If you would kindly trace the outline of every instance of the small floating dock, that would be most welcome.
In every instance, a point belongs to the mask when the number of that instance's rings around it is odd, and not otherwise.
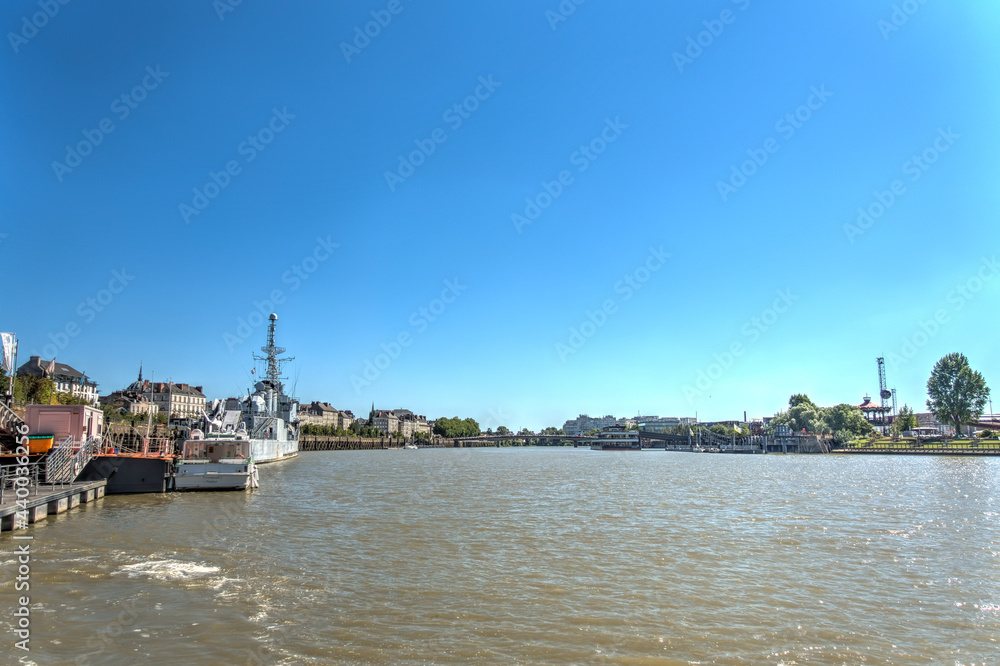
[[[6,488],[3,493],[3,498],[0,504],[0,529],[4,532],[21,528],[44,519],[49,515],[59,514],[78,506],[82,503],[89,503],[104,497],[107,480],[100,480],[50,485],[46,484],[30,485],[28,496],[19,500],[13,488]],[[20,518],[17,512],[25,512]]]

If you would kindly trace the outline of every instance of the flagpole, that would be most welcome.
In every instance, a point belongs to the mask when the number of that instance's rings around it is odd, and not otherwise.
[[[13,408],[13,398],[14,378],[16,373],[17,363],[17,343],[16,334],[11,333],[14,336],[13,351],[14,362],[10,372],[8,391],[8,406]]]

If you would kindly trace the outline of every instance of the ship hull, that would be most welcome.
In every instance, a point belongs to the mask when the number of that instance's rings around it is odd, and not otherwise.
[[[296,456],[299,450],[299,443],[297,439],[283,441],[264,439],[251,439],[251,449],[252,457],[256,463],[261,464],[285,460]]]
[[[196,463],[182,462],[177,465],[174,477],[174,489],[178,491],[189,490],[245,490],[251,487],[256,487],[256,468],[252,462],[240,461],[241,462]]]
[[[161,458],[150,458],[112,455],[95,457],[86,465],[82,473],[78,476],[77,481],[92,481],[106,479],[107,483],[105,490],[106,494],[149,493],[162,493],[170,489],[172,466],[172,460]]]

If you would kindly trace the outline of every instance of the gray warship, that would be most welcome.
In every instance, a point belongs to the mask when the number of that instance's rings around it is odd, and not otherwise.
[[[276,346],[274,337],[277,315],[273,313],[269,317],[267,344],[261,348],[264,356],[254,355],[255,361],[263,361],[266,367],[263,378],[255,383],[253,392],[248,391],[246,396],[213,401],[210,410],[206,410],[205,417],[213,431],[246,437],[250,440],[252,460],[258,464],[279,461],[295,456],[299,449],[299,438],[298,399],[286,395],[281,375],[281,365],[295,357],[279,358],[286,348]]]

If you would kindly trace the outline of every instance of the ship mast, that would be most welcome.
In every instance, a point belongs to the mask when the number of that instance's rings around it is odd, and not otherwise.
[[[267,345],[261,347],[260,350],[265,353],[265,357],[254,354],[253,359],[260,361],[265,361],[267,365],[266,370],[266,377],[269,381],[273,389],[279,393],[283,392],[283,384],[281,380],[288,379],[280,376],[281,370],[281,364],[295,359],[294,357],[278,358],[279,355],[284,353],[286,349],[275,345],[274,341],[275,325],[278,318],[276,314],[272,313],[269,317],[270,322],[268,332]]]

